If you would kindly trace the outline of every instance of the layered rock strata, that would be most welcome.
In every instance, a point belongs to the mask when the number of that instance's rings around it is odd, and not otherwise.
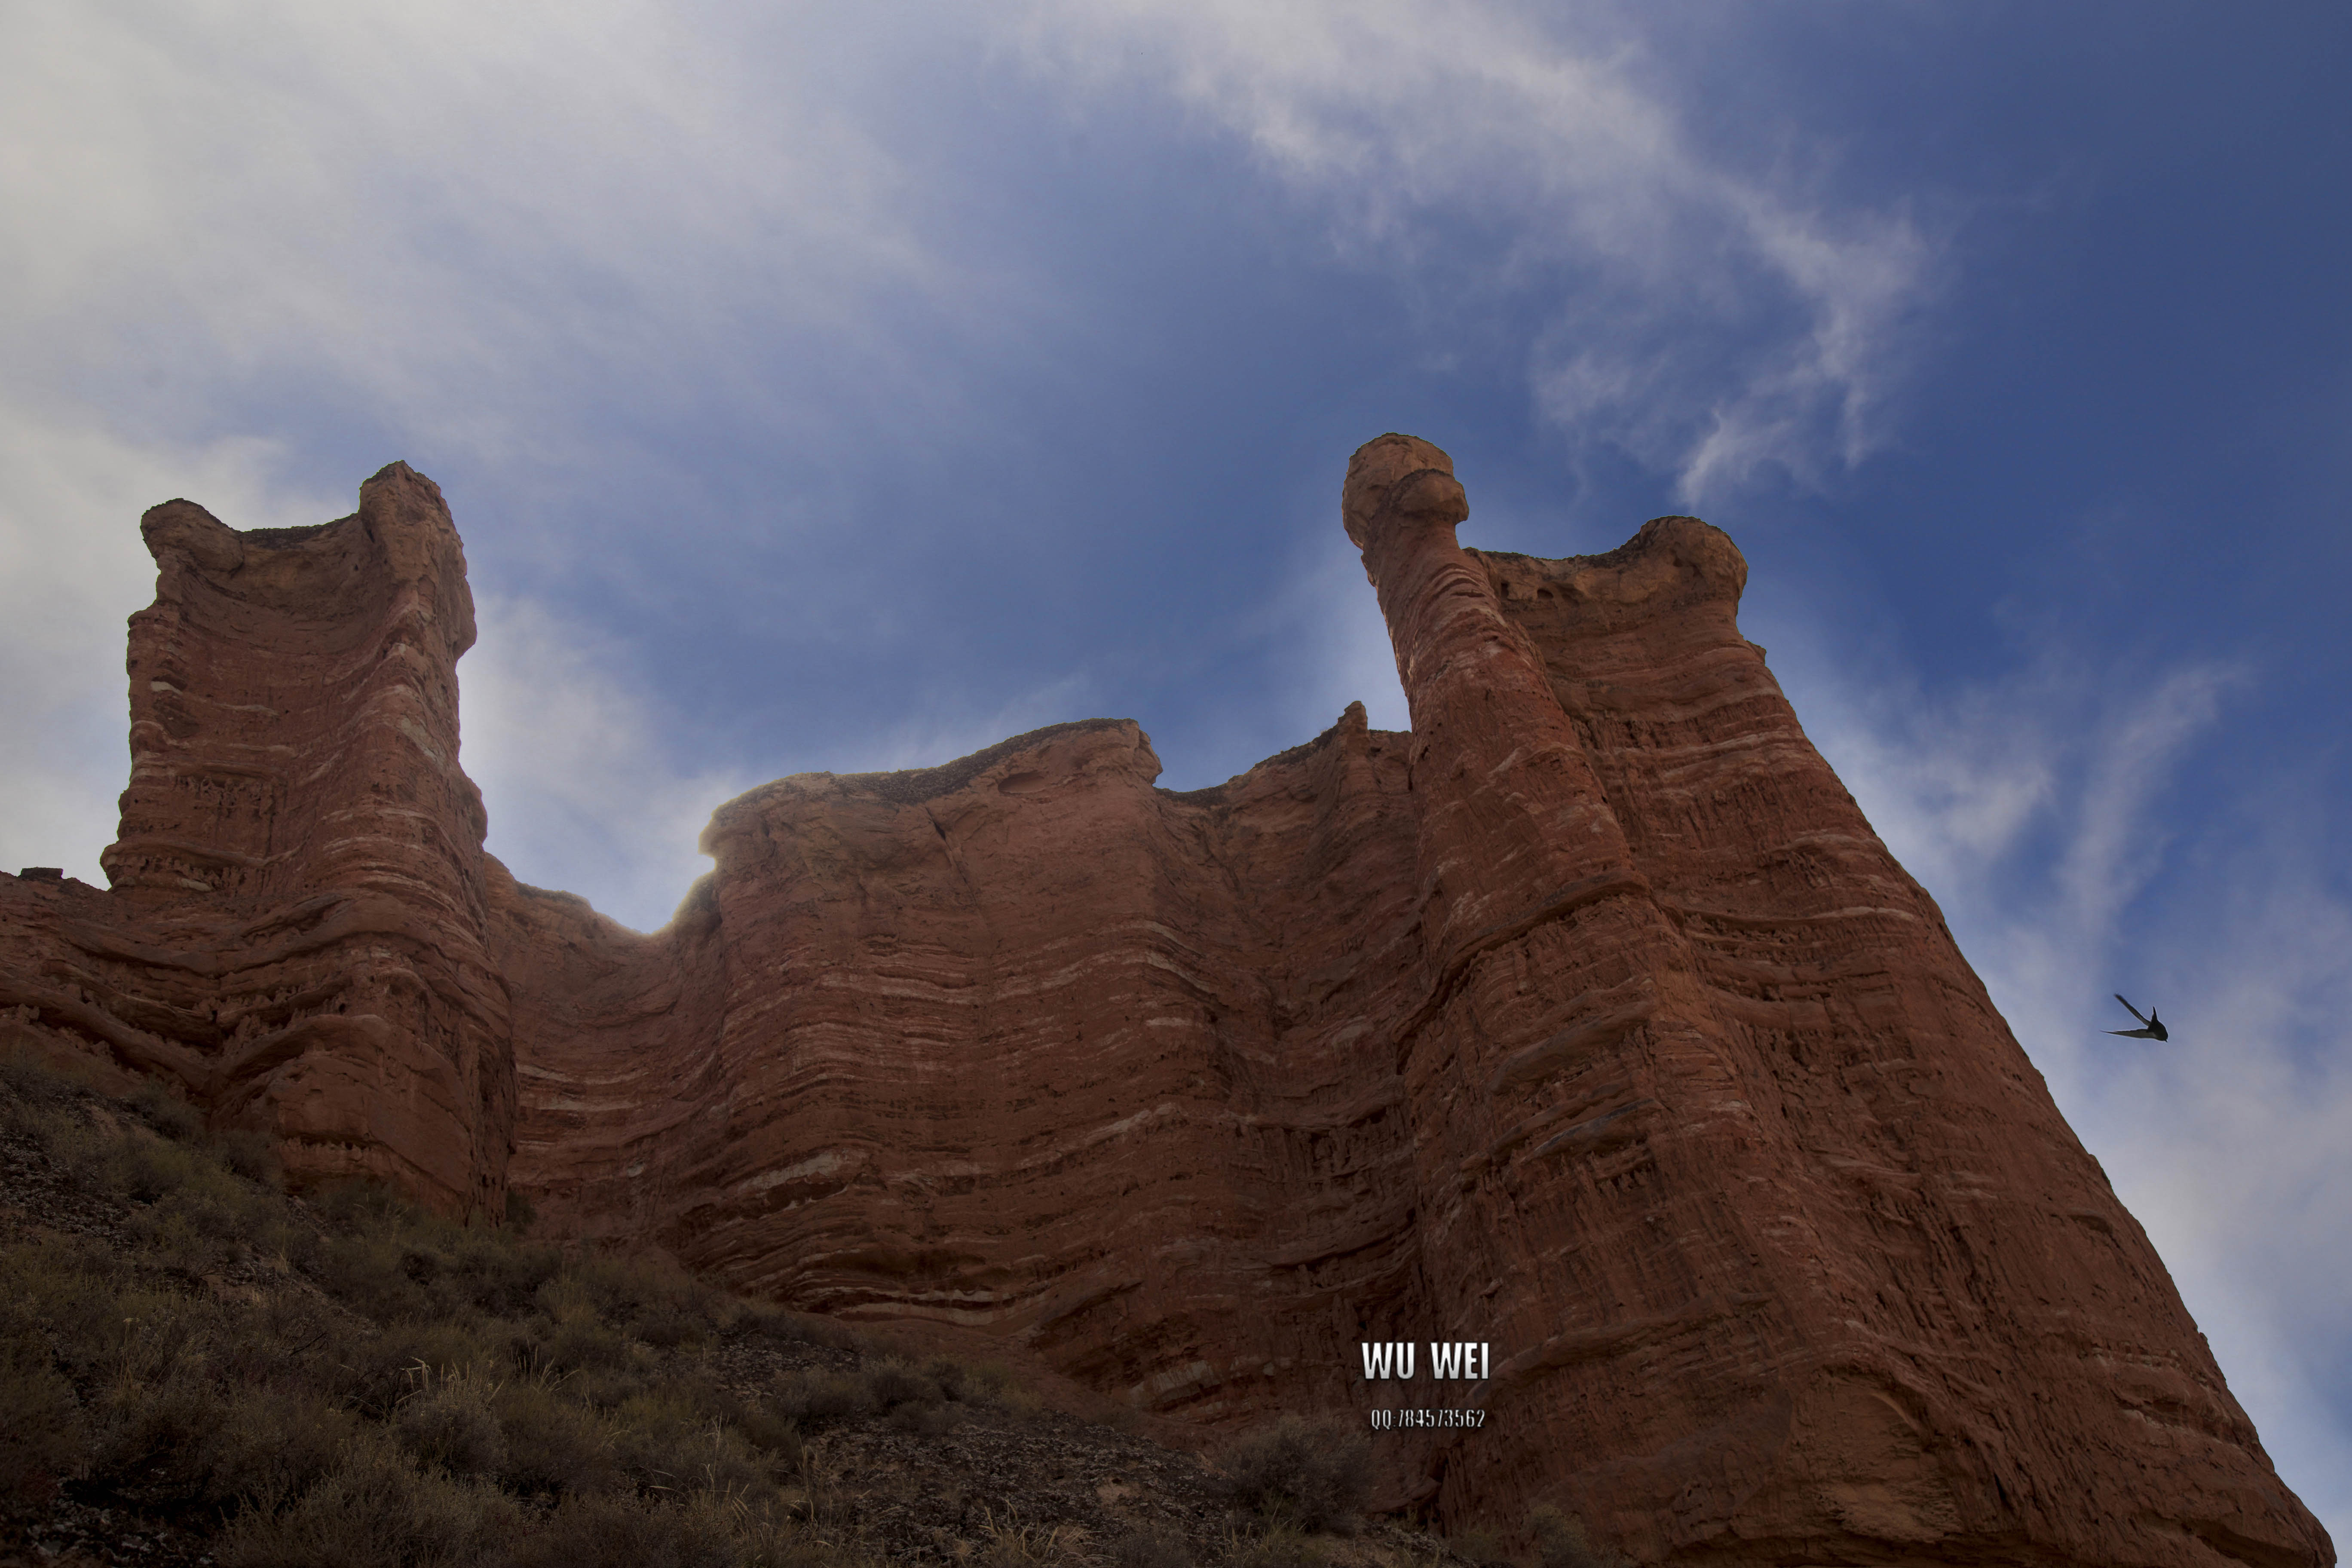
[[[514,1100],[507,988],[485,953],[485,817],[478,793],[459,769],[456,663],[476,635],[461,545],[436,486],[397,463],[366,481],[357,514],[313,528],[235,531],[185,500],[151,509],[141,529],[158,566],[157,600],[131,619],[129,655],[131,767],[117,841],[101,856],[113,891],[98,899],[77,884],[15,884],[0,906],[0,1012],[19,1039],[74,1042],[177,1085],[221,1121],[271,1130],[298,1179],[375,1173],[456,1212],[503,1205]]]
[[[226,1118],[277,1127],[299,1172],[382,1171],[452,1210],[494,1208],[509,1182],[566,1233],[655,1241],[737,1285],[814,1309],[996,1337],[1138,1408],[1220,1429],[1283,1411],[1477,1406],[1484,1430],[1380,1437],[1384,1494],[1460,1523],[1553,1500],[1644,1561],[1699,1563],[2330,1563],[2333,1547],[2274,1474],[2150,1246],[2068,1130],[1924,893],[1894,861],[1813,748],[1734,616],[1746,566],[1726,536],[1693,518],[1659,519],[1609,555],[1549,561],[1459,547],[1466,500],[1442,451],[1391,435],[1356,454],[1341,509],[1391,628],[1413,731],[1376,732],[1355,706],[1327,733],[1210,791],[1163,792],[1148,738],[1123,720],[1056,725],[929,771],[782,779],[721,807],[703,840],[717,863],[661,933],[628,932],[572,897],[520,886],[482,851],[479,803],[455,766],[454,660],[471,637],[456,538],[430,485],[397,465],[369,482],[358,516],[297,537],[232,533],[182,502],[148,516],[163,580],[132,632],[135,774],[109,868],[115,891],[0,879],[0,1001],[20,1038],[171,1075]],[[1358,1344],[1401,1339],[1490,1343],[1483,1384],[1368,1383]]]

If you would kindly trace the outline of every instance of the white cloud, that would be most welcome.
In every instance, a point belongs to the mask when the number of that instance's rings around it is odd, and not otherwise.
[[[2352,1139],[2352,910],[2314,870],[2311,833],[2328,813],[2287,783],[2221,821],[2184,822],[2166,798],[2221,730],[2242,669],[2187,664],[2152,675],[2103,677],[2058,662],[1946,700],[1895,683],[1878,688],[1820,658],[1795,626],[1774,627],[1775,664],[1814,738],[1890,847],[1939,901],[1958,941],[2074,1129],[2151,1237],[2282,1473],[2340,1541],[2352,1531],[2352,1430],[2343,1413],[2352,1377],[2352,1323],[2342,1314],[2343,1259],[2352,1256],[2352,1195],[2340,1152]],[[2160,1008],[2173,1037],[2164,1044],[2115,1038],[2102,1031],[2131,1026],[2108,994]]]
[[[941,123],[916,84],[945,57],[1027,60],[1048,95],[1131,114],[1139,84],[1215,135],[1243,138],[1272,177],[1328,212],[1340,247],[1428,300],[1529,298],[1550,325],[1528,350],[1530,398],[1580,443],[1613,444],[1671,473],[1693,506],[1771,466],[1811,477],[1871,447],[1905,357],[1906,321],[1931,291],[1936,248],[1906,213],[1834,206],[1806,188],[1797,152],[1763,174],[1732,169],[1696,146],[1669,92],[1598,3],[1534,15],[1499,1],[1043,0],[996,16],[933,5],[783,16],[730,6],[685,13],[641,0],[332,6],[261,0],[88,6],[70,0],[24,0],[0,16],[0,397],[89,399],[131,438],[236,428],[247,403],[289,396],[395,435],[399,453],[428,465],[454,451],[540,472],[615,462],[611,437],[723,407],[786,448],[869,437],[868,417],[986,419],[939,363],[909,359],[908,320],[923,316],[983,344],[1066,308],[1044,283],[1059,263],[985,228],[926,160],[976,131]]]
[[[747,22],[638,3],[313,6],[280,0],[91,7],[64,0],[24,0],[0,20],[1,355],[16,382],[92,388],[117,417],[189,426],[217,421],[238,386],[295,384],[440,449],[557,462],[581,455],[556,410],[595,401],[669,406],[706,396],[754,405],[779,395],[745,344],[812,338],[856,344],[877,289],[934,296],[951,285],[894,207],[900,174],[876,140],[823,89],[824,62],[791,47],[747,47]],[[853,55],[871,40],[837,23],[828,44]],[[809,387],[797,416],[828,418],[820,388]]]
[[[1806,479],[1876,445],[1890,385],[1903,368],[1907,319],[1933,290],[1936,247],[1908,212],[1830,208],[1785,175],[1745,174],[1707,157],[1683,131],[1675,105],[1640,79],[1637,48],[1599,32],[1617,19],[1606,5],[1556,8],[1540,26],[1511,5],[1410,0],[1034,0],[1024,43],[1040,68],[1106,95],[1139,79],[1165,89],[1205,121],[1244,138],[1265,167],[1332,207],[1338,242],[1360,262],[1412,274],[1437,291],[1527,289],[1550,294],[1552,328],[1531,350],[1529,377],[1538,410],[1579,440],[1612,443],[1676,476],[1683,503],[1697,506],[1773,465]]]
[[[1297,744],[1332,724],[1349,701],[1363,701],[1371,729],[1409,731],[1410,715],[1385,621],[1358,552],[1334,522],[1316,536],[1305,560],[1284,574],[1283,586],[1260,620],[1276,639],[1273,664],[1286,678],[1273,706]]]
[[[694,879],[710,868],[695,847],[713,809],[759,781],[728,769],[683,770],[671,763],[682,744],[658,722],[658,704],[625,675],[625,666],[602,637],[533,600],[477,594],[478,643],[460,664],[462,765],[483,791],[489,821],[488,846],[521,881],[586,896],[598,910],[635,929],[648,931],[666,925]]]

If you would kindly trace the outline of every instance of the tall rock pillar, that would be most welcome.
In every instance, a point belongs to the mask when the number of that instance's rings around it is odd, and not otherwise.
[[[174,1075],[217,1116],[277,1133],[291,1174],[380,1173],[453,1213],[501,1203],[514,1100],[507,988],[485,953],[484,814],[478,792],[459,770],[457,663],[476,633],[462,549],[437,486],[397,462],[365,481],[357,514],[317,527],[237,532],[185,500],[163,503],[142,521],[159,570],[156,603],[131,618],[130,650],[132,768],[117,840],[101,858],[119,898],[154,936],[88,956],[127,991],[170,996],[180,1042],[143,1065]]]
[[[1435,1314],[1425,1336],[1491,1342],[1494,1378],[1447,1400],[1484,1407],[1486,1428],[1438,1441],[1423,1457],[1422,1495],[1449,1518],[1475,1518],[1502,1500],[1556,1501],[1644,1560],[1733,1563],[2319,1563],[2333,1560],[2325,1532],[2277,1479],[2148,1243],[2065,1124],[1922,890],[1897,866],[1808,740],[1735,616],[1746,565],[1725,535],[1693,518],[1658,519],[1609,554],[1554,561],[1461,549],[1454,535],[1468,507],[1444,452],[1393,434],[1359,451],[1343,487],[1343,520],[1379,592],[1413,720],[1411,780],[1423,952],[1418,996],[1389,1030],[1410,1110],[1417,1218]]]

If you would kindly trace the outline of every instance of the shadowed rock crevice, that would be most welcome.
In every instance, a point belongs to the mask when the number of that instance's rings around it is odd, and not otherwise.
[[[483,851],[480,799],[457,766],[456,661],[474,635],[461,551],[436,488],[399,464],[370,479],[352,519],[239,535],[186,501],[148,514],[159,599],[131,627],[132,774],[107,891],[0,878],[0,1035],[176,1079],[220,1121],[271,1131],[298,1178],[380,1173],[450,1213],[497,1211],[511,1186],[564,1234],[649,1241],[736,1287],[845,1317],[992,1336],[1137,1409],[1218,1428],[1290,1412],[1478,1407],[1485,1429],[1381,1433],[1381,1500],[1463,1523],[1549,1500],[1642,1561],[1702,1563],[2325,1564],[2333,1547],[2274,1473],[2152,1248],[2067,1127],[1920,888],[1896,864],[1816,752],[1735,616],[1748,568],[1726,535],[1694,518],[1655,519],[1617,551],[1556,561],[1459,546],[1469,498],[1438,447],[1389,435],[1350,462],[1341,510],[1388,621],[1414,728],[1379,732],[1355,705],[1324,733],[1209,790],[1165,792],[1149,737],[1126,719],[1048,725],[934,769],[779,779],[719,808],[702,841],[716,862],[662,932],[629,932],[573,897],[522,887]],[[1368,1383],[1361,1342],[1488,1344],[1485,1383]]]

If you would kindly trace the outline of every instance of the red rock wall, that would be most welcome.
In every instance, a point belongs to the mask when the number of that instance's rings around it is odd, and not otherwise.
[[[1056,725],[931,771],[779,780],[721,808],[704,839],[717,864],[662,933],[630,933],[569,896],[521,887],[480,851],[480,807],[455,763],[454,659],[471,637],[457,540],[429,483],[396,466],[369,483],[359,515],[296,540],[230,533],[182,502],[149,514],[160,600],[133,625],[134,780],[110,867],[117,891],[0,880],[0,1027],[173,1075],[228,1116],[277,1125],[299,1172],[383,1171],[452,1208],[493,1205],[509,1179],[562,1231],[654,1240],[739,1285],[822,1310],[993,1334],[1138,1408],[1219,1428],[1291,1410],[1479,1405],[1485,1431],[1379,1439],[1387,1499],[1504,1525],[1549,1498],[1647,1562],[2325,1564],[2333,1547],[2273,1473],[2147,1240],[2075,1141],[1943,926],[1820,759],[1734,617],[1746,567],[1726,536],[1693,519],[1660,519],[1610,555],[1554,562],[1461,549],[1465,497],[1436,447],[1389,436],[1356,455],[1342,503],[1394,637],[1414,731],[1369,731],[1359,706],[1328,733],[1212,791],[1161,792],[1149,740],[1121,720]],[[1359,1342],[1486,1340],[1497,1364],[1483,1387],[1365,1384]]]
[[[436,486],[396,463],[365,483],[356,515],[311,529],[236,532],[184,500],[152,508],[141,527],[159,568],[156,603],[131,617],[129,660],[132,769],[116,843],[102,855],[113,894],[97,903],[68,889],[28,905],[23,882],[0,912],[0,1008],[16,1013],[17,1032],[102,1046],[121,1062],[173,1079],[224,1122],[256,1124],[279,1134],[289,1172],[309,1180],[364,1172],[392,1178],[450,1212],[502,1207],[514,1097],[505,984],[484,953],[484,816],[478,793],[458,768],[456,661],[475,637],[462,550]]]
[[[1329,1394],[1363,1310],[1418,1332],[1423,1285],[1398,1087],[1365,1016],[1398,1007],[1413,957],[1402,737],[1370,734],[1357,707],[1328,735],[1220,789],[1181,797],[1150,786],[1160,763],[1131,721],[1061,725],[926,773],[782,780],[722,808],[705,840],[719,863],[664,937],[636,938],[527,895],[508,973],[520,975],[558,921],[567,966],[549,983],[634,1018],[582,1052],[568,1016],[517,1039],[522,1093],[515,1175],[553,1222],[595,1232],[646,1224],[690,1261],[800,1304],[868,1319],[916,1314],[1022,1336],[1074,1375],[1149,1408],[1212,1421],[1260,1414],[1305,1389]]]

